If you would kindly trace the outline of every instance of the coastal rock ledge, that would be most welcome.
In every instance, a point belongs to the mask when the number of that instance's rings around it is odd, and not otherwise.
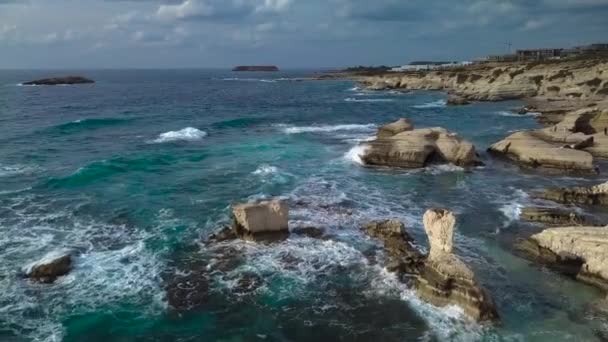
[[[561,203],[570,204],[599,205],[605,206],[608,205],[608,182],[606,182],[601,184],[589,187],[558,188],[549,189],[534,196],[536,197]]]
[[[423,219],[425,228],[429,241],[430,251],[429,255],[423,255],[413,244],[414,240],[404,231],[402,223],[394,220],[377,222],[372,222],[364,227],[364,231],[370,236],[382,240],[388,257],[386,267],[391,272],[396,272],[399,278],[413,287],[422,299],[436,306],[458,305],[463,308],[464,312],[472,318],[479,321],[496,320],[498,316],[495,305],[489,294],[478,283],[472,270],[457,256],[453,252],[453,236],[456,219],[452,212],[442,209],[431,209],[426,212]]]
[[[608,227],[560,227],[547,229],[527,239],[520,241],[516,247],[534,259],[578,280],[595,286],[608,291]]]
[[[376,139],[358,146],[362,152],[359,156],[364,165],[377,166],[385,166],[403,168],[421,168],[434,163],[451,163],[458,166],[467,167],[482,165],[476,152],[474,145],[466,141],[456,134],[439,127],[432,128],[414,129],[413,124],[407,119],[402,119],[379,128]]]

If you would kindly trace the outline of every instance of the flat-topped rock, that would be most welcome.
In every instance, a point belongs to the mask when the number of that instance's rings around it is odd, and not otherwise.
[[[252,203],[240,204],[234,205],[233,210],[234,222],[237,229],[252,234],[270,233],[279,232],[288,232],[288,205],[286,201],[280,200],[271,200]]]
[[[68,76],[66,77],[62,77],[48,78],[31,81],[22,83],[24,85],[66,85],[83,84],[87,84],[96,83],[92,80],[84,77],[78,76]]]
[[[421,168],[433,163],[450,163],[464,167],[482,165],[476,152],[474,145],[455,134],[439,127],[433,128],[413,129],[411,122],[402,120],[388,125],[379,130],[377,139],[362,144],[363,153],[360,157],[364,164],[374,166],[384,166],[404,168]]]
[[[246,71],[253,72],[274,72],[279,71],[279,67],[272,65],[247,65],[245,66],[237,66],[232,69],[233,71],[242,72]]]
[[[579,280],[604,289],[608,291],[608,227],[560,227],[547,229],[520,243],[519,248],[539,261],[554,266],[564,273],[574,276]]]
[[[520,217],[524,221],[543,223],[551,225],[597,225],[598,221],[594,218],[571,209],[567,209],[546,207],[527,207],[522,209]]]
[[[402,132],[409,131],[413,130],[414,126],[410,120],[405,118],[402,118],[394,122],[383,126],[378,129],[377,138],[388,138]]]
[[[593,156],[589,152],[564,147],[554,143],[547,142],[533,132],[520,131],[513,134],[501,141],[491,146],[488,151],[496,155],[502,156],[514,161],[524,166],[535,168],[541,168],[554,171],[584,173],[590,174],[597,173],[593,160]]]
[[[26,277],[42,283],[53,283],[58,277],[66,275],[70,272],[72,265],[72,258],[70,253],[65,251],[57,251],[48,254],[41,259],[27,266],[24,270]]]
[[[534,196],[544,199],[567,204],[605,205],[608,205],[608,182],[589,187],[556,188],[547,190]]]

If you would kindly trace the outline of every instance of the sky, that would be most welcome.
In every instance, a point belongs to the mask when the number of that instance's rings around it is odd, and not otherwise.
[[[509,41],[514,48],[551,47],[567,47],[596,42],[608,42],[608,0],[0,0],[0,68],[159,68],[226,67],[245,64],[270,64],[285,68],[339,67],[357,65],[402,65],[414,60],[470,60],[490,54],[507,53]]]

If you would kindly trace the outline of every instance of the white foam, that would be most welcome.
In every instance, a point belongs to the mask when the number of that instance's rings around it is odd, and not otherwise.
[[[23,165],[0,165],[0,178],[5,177],[10,177],[18,175],[27,174],[31,174],[39,171],[39,166]]]
[[[445,100],[439,100],[435,101],[422,104],[412,106],[413,108],[422,109],[441,108],[445,107],[447,103]]]
[[[537,117],[543,114],[536,112],[528,112],[524,114],[521,114],[510,111],[497,111],[496,114],[507,117]]]
[[[252,174],[257,175],[262,175],[260,176],[275,174],[279,172],[279,169],[275,166],[270,165],[266,164],[263,164],[255,170]]]
[[[499,209],[505,217],[506,219],[503,224],[503,227],[508,227],[512,222],[519,221],[522,210],[529,198],[528,194],[522,190],[518,189],[515,189],[514,193],[507,197],[500,199],[503,204]]]
[[[441,164],[437,165],[432,165],[425,168],[425,172],[426,171],[434,175],[453,172],[463,172],[466,170],[465,169],[459,166],[452,164]]]
[[[363,99],[351,98],[347,98],[343,101],[350,102],[365,102],[369,103],[382,102],[393,102],[394,100],[395,99],[381,98],[373,98]]]
[[[190,127],[188,127],[178,131],[171,131],[160,134],[158,138],[152,141],[154,143],[162,143],[178,141],[195,141],[200,140],[207,136],[207,133],[198,129]]]
[[[369,148],[369,145],[362,144],[358,145],[357,145],[352,148],[346,153],[345,152],[344,158],[349,161],[360,165],[364,165],[362,158],[366,153]]]
[[[314,133],[323,132],[350,131],[368,131],[372,130],[376,128],[376,124],[341,124],[337,125],[332,125],[310,126],[289,126],[279,125],[279,127],[283,127],[284,132],[287,134]]]

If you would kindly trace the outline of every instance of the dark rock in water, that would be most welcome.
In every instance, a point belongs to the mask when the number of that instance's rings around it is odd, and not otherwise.
[[[455,106],[462,105],[466,105],[470,104],[470,101],[464,97],[455,95],[452,95],[448,97],[446,104],[448,105]]]
[[[263,278],[256,274],[251,272],[248,272],[241,275],[237,282],[235,287],[232,290],[233,294],[242,295],[248,294],[253,292],[262,286],[264,282]]]
[[[63,252],[59,253],[55,252],[46,256],[42,259],[27,267],[24,274],[31,279],[43,283],[52,283],[59,277],[67,274],[70,272],[72,264],[72,258],[70,254]]]
[[[274,72],[279,71],[279,68],[275,66],[236,66],[236,67],[232,69],[232,71],[243,72],[243,71],[258,72]]]
[[[199,309],[207,303],[209,298],[209,281],[207,272],[205,268],[206,264],[201,267],[193,268],[188,274],[176,276],[165,286],[165,290],[167,297],[168,304],[176,311],[183,312]]]
[[[298,235],[308,236],[308,237],[317,239],[322,237],[324,234],[324,230],[320,228],[312,227],[299,227],[291,230],[292,233]]]
[[[558,208],[540,207],[528,207],[523,209],[521,215],[520,214],[521,219],[532,222],[538,222],[553,225],[602,225],[595,219],[587,215],[580,214],[573,210],[562,209]]]
[[[220,242],[232,240],[236,239],[238,236],[236,232],[232,227],[228,226],[225,226],[221,228],[216,232],[212,234],[208,237],[208,242]]]
[[[68,76],[66,77],[61,77],[41,79],[23,83],[23,85],[63,85],[84,84],[88,84],[95,83],[93,80],[78,76]]]

